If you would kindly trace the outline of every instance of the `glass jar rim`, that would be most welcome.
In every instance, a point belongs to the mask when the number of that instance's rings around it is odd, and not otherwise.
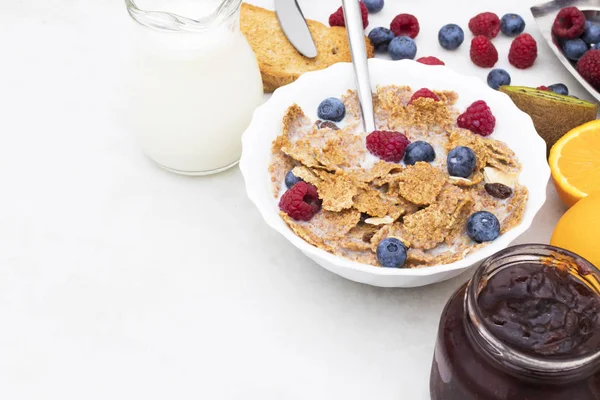
[[[503,360],[513,367],[537,374],[548,375],[567,375],[600,363],[600,350],[587,355],[565,359],[550,359],[529,355],[496,338],[484,324],[482,314],[477,302],[479,291],[478,284],[484,280],[486,269],[499,260],[511,255],[529,257],[548,255],[554,253],[576,262],[577,266],[586,268],[600,278],[600,270],[582,257],[565,249],[543,244],[524,244],[507,248],[486,259],[478,268],[468,285],[465,296],[465,310],[470,321],[477,331],[477,333],[491,349],[493,355],[501,356]]]
[[[142,25],[164,31],[175,32],[205,32],[220,25],[236,13],[241,5],[242,0],[222,0],[219,6],[211,13],[201,18],[195,19],[173,13],[166,11],[144,10],[138,7],[134,0],[125,0],[127,11],[134,20]]]

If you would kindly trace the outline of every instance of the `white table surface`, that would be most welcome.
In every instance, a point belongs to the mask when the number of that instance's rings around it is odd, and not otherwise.
[[[242,176],[237,168],[213,177],[190,178],[173,175],[157,167],[141,153],[123,121],[127,108],[123,64],[129,19],[122,0],[13,0],[0,4],[0,293],[0,398],[9,400],[180,399],[428,399],[429,371],[439,316],[448,297],[469,275],[440,284],[413,290],[384,290],[346,281],[320,268],[265,225],[245,194]],[[533,86],[563,82],[579,97],[590,98],[561,66],[537,32],[528,10],[531,1],[475,2],[466,1],[389,1],[383,13],[371,17],[371,27],[388,24],[398,12],[413,12],[421,21],[418,56],[437,55],[457,70],[485,78],[487,71],[473,66],[468,57],[468,19],[478,11],[516,12],[526,17],[529,31],[539,40],[539,58],[532,70],[518,71],[507,64],[508,38],[497,37],[501,66],[510,70],[514,83]],[[548,242],[552,228],[564,210],[550,184],[547,203],[520,242]],[[437,29],[449,21],[461,24],[466,32],[466,43],[454,54],[437,46]],[[325,22],[339,0],[302,0],[305,16]],[[270,7],[272,0],[254,1]]]

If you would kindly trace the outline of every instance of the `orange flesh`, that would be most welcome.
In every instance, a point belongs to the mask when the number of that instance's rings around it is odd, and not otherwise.
[[[600,134],[594,130],[585,130],[576,137],[566,142],[561,150],[558,165],[561,174],[565,177],[569,184],[588,194],[600,192]]]

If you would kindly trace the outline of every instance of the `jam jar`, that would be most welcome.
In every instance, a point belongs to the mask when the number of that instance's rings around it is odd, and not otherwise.
[[[484,261],[471,280],[452,296],[444,310],[441,318],[430,379],[431,400],[600,400],[600,271],[590,263],[573,253],[556,247],[530,244],[507,248]]]

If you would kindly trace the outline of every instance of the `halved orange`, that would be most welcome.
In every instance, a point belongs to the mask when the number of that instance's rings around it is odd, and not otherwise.
[[[549,162],[554,183],[561,200],[569,207],[588,195],[593,193],[600,192],[600,120],[594,120],[571,130],[555,143],[550,152]]]

